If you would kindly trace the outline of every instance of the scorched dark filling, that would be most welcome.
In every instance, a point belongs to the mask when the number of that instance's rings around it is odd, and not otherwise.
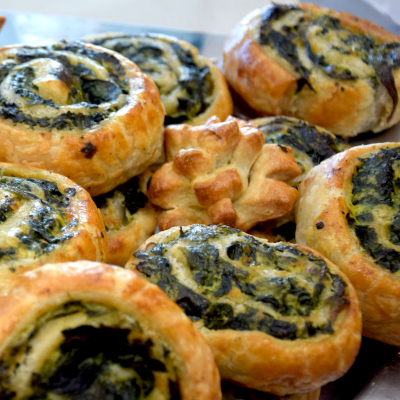
[[[165,125],[180,123],[188,121],[204,111],[210,105],[212,92],[211,77],[208,66],[199,63],[189,49],[182,48],[173,38],[165,36],[149,35],[107,35],[92,41],[93,44],[99,45],[118,52],[134,62],[147,74],[153,79],[160,91],[162,101],[166,110]]]
[[[109,117],[110,113],[117,111],[125,105],[128,87],[124,69],[117,58],[110,54],[89,48],[79,42],[68,43],[61,42],[56,44],[36,47],[22,46],[3,51],[0,55],[0,114],[2,118],[43,130],[86,130],[98,124]]]
[[[340,277],[332,272],[322,259],[288,244],[266,244],[259,241],[254,237],[237,230],[224,226],[209,226],[193,225],[170,234],[158,243],[149,244],[146,250],[137,252],[135,264],[137,269],[152,282],[157,284],[171,298],[177,303],[196,324],[211,329],[257,330],[285,340],[311,337],[316,335],[333,333],[335,320],[339,312],[348,305],[346,285]]]
[[[59,245],[73,237],[78,222],[77,218],[66,219],[66,213],[70,205],[70,199],[76,194],[76,189],[72,188],[60,189],[55,182],[30,178],[26,179],[6,176],[0,176],[0,262],[5,263],[15,260],[21,260],[25,258],[37,258],[52,251]]]
[[[94,303],[82,303],[77,301],[68,303],[57,309],[41,316],[34,325],[20,335],[2,356],[0,367],[0,398],[5,399],[19,398],[28,400],[41,399],[111,400],[118,399],[135,400],[153,398],[155,392],[167,399],[180,400],[179,386],[168,348],[148,337],[136,321],[112,308]],[[56,348],[47,349],[48,353],[43,361],[39,362],[32,361],[42,340],[54,341]],[[32,368],[27,376],[24,367]],[[85,323],[77,323],[78,319]],[[62,338],[57,338],[54,332]]]
[[[384,148],[358,160],[358,164],[352,179],[351,195],[348,200],[349,212],[346,216],[350,227],[354,230],[361,244],[379,266],[397,275],[400,268],[400,147],[395,148]]]
[[[306,87],[312,90],[317,90],[311,85],[310,76],[316,70],[322,71],[329,78],[350,82],[360,79],[368,79],[372,88],[379,82],[385,87],[393,102],[392,111],[388,119],[390,120],[398,103],[398,96],[393,76],[392,70],[400,67],[400,43],[394,42],[379,44],[369,35],[344,27],[338,19],[328,15],[318,15],[308,11],[304,11],[293,5],[274,5],[267,10],[262,17],[259,33],[259,43],[269,48],[272,56],[277,55],[290,64],[298,78],[297,83],[299,91]]]

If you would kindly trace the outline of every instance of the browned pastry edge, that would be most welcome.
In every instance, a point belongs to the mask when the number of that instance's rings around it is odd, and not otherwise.
[[[400,119],[400,102],[392,114],[392,101],[388,96],[388,103],[384,111],[385,115],[373,126],[365,127],[365,121],[370,118],[371,111],[368,107],[378,95],[374,93],[367,83],[360,82],[356,84],[342,80],[336,81],[329,79],[322,81],[313,81],[312,84],[316,91],[304,90],[297,95],[297,77],[272,58],[266,55],[250,33],[252,24],[265,9],[257,9],[243,19],[230,34],[226,43],[224,53],[224,72],[229,84],[238,95],[242,97],[249,106],[258,112],[260,116],[267,115],[285,115],[297,117],[330,130],[335,134],[345,137],[355,136],[359,133],[370,129],[375,132],[381,131],[397,123]],[[303,3],[295,3],[298,7],[319,14],[330,15],[341,20],[342,24],[347,27],[358,30],[371,36],[380,43],[387,41],[400,42],[399,37],[370,22],[347,13],[341,13],[314,5]],[[400,68],[393,72],[397,92],[400,93]]]
[[[132,99],[109,119],[92,128],[88,131],[72,130],[56,130],[40,132],[39,128],[33,130],[28,126],[15,124],[10,120],[0,119],[0,160],[43,168],[65,175],[86,189],[93,196],[105,193],[144,171],[147,167],[158,159],[162,151],[164,111],[158,90],[155,85],[134,63],[117,53],[91,44],[85,44],[88,48],[111,54],[118,59],[125,70]],[[83,150],[89,143],[95,151],[89,156]],[[0,54],[10,49],[20,47],[17,45],[0,48]]]
[[[0,171],[2,175],[7,176],[47,180],[56,183],[60,189],[73,188],[76,192],[70,199],[70,203],[66,217],[67,221],[70,222],[76,218],[78,219],[77,231],[72,238],[63,243],[57,245],[54,250],[38,258],[21,260],[17,266],[13,261],[10,265],[11,269],[6,267],[9,264],[3,261],[3,266],[0,270],[0,279],[3,284],[13,277],[18,275],[23,272],[30,270],[46,263],[71,261],[82,260],[84,259],[94,261],[107,261],[108,255],[108,248],[104,224],[100,213],[89,194],[85,190],[69,179],[61,175],[37,168],[21,165],[4,163],[0,163]],[[13,273],[12,269],[16,269]]]
[[[7,347],[24,329],[35,321],[39,315],[72,301],[92,302],[115,308],[135,318],[143,328],[153,332],[169,345],[170,349],[175,352],[174,363],[178,373],[182,400],[217,400],[221,399],[219,375],[210,350],[204,340],[178,306],[171,301],[157,286],[150,284],[133,272],[99,263],[89,262],[76,262],[74,263],[50,264],[22,275],[3,293],[0,299],[0,353],[4,352]]]
[[[398,147],[399,143],[383,143],[364,146],[355,147],[333,157],[311,170],[300,187],[300,198],[296,208],[296,242],[312,247],[321,252],[341,269],[348,277],[354,286],[359,297],[363,318],[363,335],[396,346],[400,346],[400,279],[384,269],[376,266],[372,258],[361,245],[354,231],[350,230],[346,217],[348,210],[345,199],[346,195],[357,161],[357,157],[379,148],[386,147]],[[324,226],[320,230],[316,225],[319,221]]]

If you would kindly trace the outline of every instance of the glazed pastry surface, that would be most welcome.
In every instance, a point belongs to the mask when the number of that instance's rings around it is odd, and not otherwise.
[[[2,329],[0,336],[0,355],[2,370],[0,381],[0,396],[12,399],[148,399],[204,399],[217,400],[221,398],[219,376],[210,350],[204,340],[181,310],[163,294],[159,288],[148,283],[130,271],[98,263],[78,262],[73,263],[49,264],[34,271],[24,274],[3,292],[0,301],[0,318]]]
[[[72,179],[89,191],[92,196],[104,193],[144,171],[146,167],[157,160],[161,153],[164,112],[157,89],[153,82],[139,70],[137,66],[117,53],[82,42],[61,42],[42,46],[9,46],[0,49],[0,139],[3,144],[0,150],[0,161],[27,164],[60,173]]]
[[[290,148],[273,144],[264,145],[264,137],[254,124],[229,116],[224,123],[215,117],[209,120],[205,125],[194,127],[187,125],[173,125],[165,128],[165,139],[166,163],[153,175],[147,194],[151,202],[164,209],[159,218],[160,231],[179,225],[222,223],[246,231],[259,222],[279,217],[288,213],[293,207],[298,195],[297,190],[286,183],[302,172],[293,157]]]
[[[119,186],[109,193],[95,197],[94,200],[102,215],[106,230],[109,250],[108,263],[123,266],[136,249],[149,237],[153,234],[156,228],[158,213],[156,209],[148,200],[144,193],[146,184],[151,175],[150,171],[149,174],[145,173],[138,177],[134,177],[124,184]]]
[[[255,11],[242,20],[229,36],[224,52],[224,68],[227,80],[236,92],[255,110],[264,115],[285,115],[294,116],[324,127],[336,134],[345,137],[351,137],[366,131],[380,132],[400,121],[400,108],[398,97],[400,86],[400,38],[369,22],[345,13],[341,13],[309,4],[298,3],[289,5],[276,4]]]
[[[399,235],[398,222],[399,204],[400,148],[397,142],[380,144],[354,147],[326,161],[311,171],[300,187],[300,198],[296,212],[297,231],[296,238],[299,243],[309,245],[322,253],[340,267],[347,275],[357,290],[363,314],[363,334],[386,343],[400,346],[400,320],[398,310],[399,301],[400,275]]]
[[[311,391],[344,374],[353,362],[360,343],[360,316],[357,297],[347,278],[331,263],[312,250],[304,247],[283,243],[270,243],[224,225],[213,226],[193,225],[188,227],[171,228],[148,239],[125,266],[136,270],[143,276],[163,289],[185,312],[206,337],[213,350],[222,378],[259,390],[280,395]]]
[[[85,259],[96,261],[107,261],[107,243],[103,221],[95,205],[87,192],[70,180],[60,175],[47,171],[25,166],[4,163],[0,163],[0,259],[1,263],[0,274],[2,284],[10,278],[23,272],[49,262],[71,261]]]
[[[187,123],[193,125],[199,125],[207,121],[210,117],[215,116],[223,120],[233,112],[232,102],[227,85],[223,76],[219,70],[210,60],[200,55],[197,49],[189,43],[172,36],[156,34],[133,35],[114,33],[97,35],[84,39],[92,43],[118,52],[137,64],[141,69],[153,79],[159,89],[162,101],[166,111],[165,125],[181,123]]]

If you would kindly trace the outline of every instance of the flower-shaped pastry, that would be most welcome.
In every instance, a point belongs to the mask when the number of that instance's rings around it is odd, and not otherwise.
[[[285,183],[301,173],[300,169],[294,159],[290,148],[276,144],[264,145],[264,136],[253,124],[231,117],[221,123],[218,118],[213,117],[204,126],[174,125],[165,129],[166,162],[153,176],[147,194],[150,201],[166,210],[160,215],[159,226],[161,230],[180,225],[188,225],[194,223],[215,224],[222,223],[246,231],[259,222],[286,215],[293,208],[298,196],[298,191]]]

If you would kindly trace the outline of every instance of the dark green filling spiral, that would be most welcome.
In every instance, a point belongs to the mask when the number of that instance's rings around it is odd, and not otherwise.
[[[298,316],[308,317],[312,312],[321,306],[321,296],[324,291],[332,291],[327,301],[331,308],[341,308],[349,303],[344,294],[346,285],[339,276],[331,273],[323,260],[287,244],[269,245],[232,228],[221,226],[206,227],[194,225],[182,231],[177,239],[151,245],[148,251],[138,251],[136,268],[152,282],[157,284],[164,292],[178,304],[193,321],[202,320],[207,329],[259,330],[280,339],[291,340],[333,332],[331,321],[325,317],[323,322],[315,324],[310,320],[298,325],[289,318],[274,318],[269,310],[273,310],[283,317]],[[171,261],[166,254],[173,246],[184,256],[193,279],[199,287],[199,291],[195,291],[187,287],[173,275]],[[255,278],[251,277],[253,268],[281,271],[299,271],[298,263],[307,264],[310,272],[305,279],[314,287],[311,292],[302,285],[302,281],[289,273],[285,277],[273,276],[266,278]],[[243,293],[248,301],[244,302],[244,312],[238,312],[224,298],[229,298],[229,293],[234,287]],[[238,239],[232,238],[223,253],[211,243],[215,239],[225,239],[231,235]],[[240,261],[240,267],[233,261]],[[256,308],[254,302],[260,303]]]
[[[298,76],[298,92],[305,86],[315,91],[310,82],[311,69],[304,66],[300,59],[297,48],[298,45],[306,48],[310,60],[315,68],[322,70],[330,78],[348,81],[353,81],[359,79],[357,71],[343,68],[327,62],[324,55],[313,53],[307,39],[307,33],[311,25],[321,28],[317,35],[324,36],[331,30],[341,33],[340,39],[343,46],[331,46],[331,48],[343,54],[355,54],[366,64],[373,67],[376,75],[370,79],[378,79],[386,89],[393,102],[392,112],[388,119],[389,121],[398,103],[398,97],[392,70],[400,67],[400,43],[394,42],[379,44],[369,35],[359,32],[351,31],[343,26],[339,19],[326,15],[316,15],[312,13],[305,13],[295,24],[285,25],[278,31],[273,29],[273,22],[279,20],[288,13],[294,11],[302,11],[299,7],[291,5],[274,5],[266,10],[262,18],[259,40],[261,45],[266,45],[277,50],[280,56],[292,65]]]
[[[400,155],[400,147],[397,148],[384,148],[366,158],[361,159],[352,179],[353,188],[351,197],[350,212],[346,217],[349,224],[354,230],[362,246],[373,258],[379,266],[393,273],[400,271],[400,254],[396,249],[386,247],[376,228],[384,227],[385,239],[396,246],[400,246],[400,181],[399,177]],[[378,214],[378,208],[386,211]]]

